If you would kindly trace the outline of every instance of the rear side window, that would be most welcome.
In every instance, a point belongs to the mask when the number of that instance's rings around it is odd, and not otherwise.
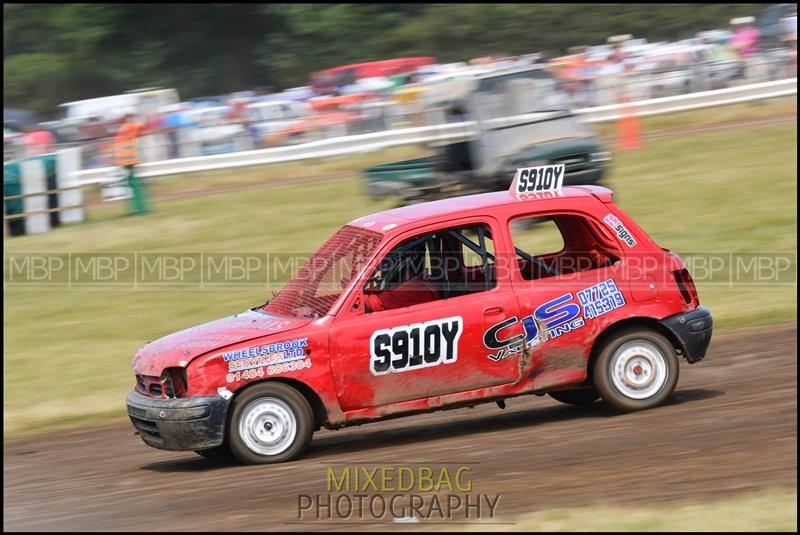
[[[515,247],[530,255],[539,256],[558,253],[564,248],[564,240],[561,231],[551,217],[537,217],[514,220],[510,225],[512,237]]]
[[[518,218],[510,222],[510,230],[515,249],[517,264],[524,280],[533,280],[614,266],[620,260],[620,254],[617,246],[604,229],[590,219],[574,214],[556,214],[540,217]]]

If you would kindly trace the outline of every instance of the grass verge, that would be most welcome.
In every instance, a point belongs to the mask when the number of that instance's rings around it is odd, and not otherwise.
[[[503,525],[481,524],[472,531],[506,531],[561,532],[570,531],[631,532],[649,531],[670,532],[715,531],[752,531],[797,532],[797,494],[795,490],[781,489],[770,489],[765,491],[749,493],[721,500],[704,501],[700,503],[670,503],[621,506],[617,505],[599,505],[583,507],[552,509],[520,516]]]

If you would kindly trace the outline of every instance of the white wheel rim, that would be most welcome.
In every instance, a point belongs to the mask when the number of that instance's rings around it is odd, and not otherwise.
[[[629,398],[639,400],[647,399],[659,392],[666,382],[668,377],[668,371],[665,356],[654,344],[641,340],[624,343],[615,353],[611,360],[611,376],[612,382],[617,391]]]
[[[242,412],[239,421],[239,434],[248,449],[259,455],[277,455],[289,448],[294,441],[297,433],[297,421],[293,412],[284,401],[274,398],[262,398],[250,402]]]

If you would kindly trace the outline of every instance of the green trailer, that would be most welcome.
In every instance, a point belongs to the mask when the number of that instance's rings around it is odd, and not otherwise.
[[[437,156],[433,156],[424,157],[368,167],[363,172],[366,178],[368,194],[375,199],[389,196],[409,200],[409,194],[424,190],[436,183]]]

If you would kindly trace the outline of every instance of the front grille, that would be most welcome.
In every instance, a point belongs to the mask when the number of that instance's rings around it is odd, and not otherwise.
[[[139,375],[137,373],[136,378],[136,391],[146,396],[150,397],[163,399],[165,396],[165,391],[168,396],[172,391],[171,383],[168,387],[164,386],[166,382],[172,382],[167,379],[159,377]]]
[[[586,153],[577,153],[556,158],[553,160],[552,164],[564,164],[566,173],[578,171],[588,168],[590,165],[590,155]]]

